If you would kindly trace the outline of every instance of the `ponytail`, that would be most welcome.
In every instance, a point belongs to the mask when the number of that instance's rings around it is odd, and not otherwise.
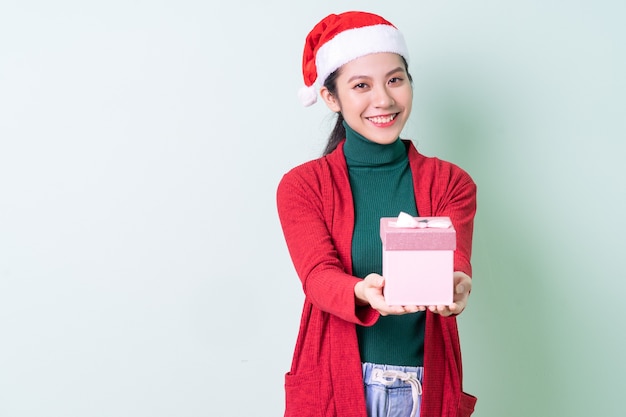
[[[336,123],[334,127],[329,136],[328,141],[323,153],[324,156],[330,153],[335,150],[339,143],[344,139],[346,135],[346,131],[343,123],[344,119],[342,114],[338,111],[336,118]]]
[[[342,114],[338,111],[337,115],[337,119],[334,127],[329,136],[328,141],[324,150],[323,155],[327,155],[336,149],[339,143],[345,138],[346,132],[343,123],[344,119]],[[333,95],[337,98],[337,93],[336,80],[340,73],[340,69],[337,69],[328,76],[324,82],[324,87]]]

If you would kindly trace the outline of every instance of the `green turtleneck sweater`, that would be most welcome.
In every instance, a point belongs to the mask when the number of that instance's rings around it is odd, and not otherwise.
[[[402,211],[418,216],[406,147],[399,138],[391,144],[383,145],[371,142],[353,130],[344,122],[346,129],[346,138],[344,150],[354,202],[355,222],[352,243],[352,251],[353,275],[363,278],[371,272],[382,274],[382,244],[379,232],[380,217],[395,217]],[[419,312],[398,316],[383,316],[371,327],[357,326],[357,332],[361,357],[361,361],[382,364],[408,366],[423,366],[423,354],[425,319],[425,313]]]

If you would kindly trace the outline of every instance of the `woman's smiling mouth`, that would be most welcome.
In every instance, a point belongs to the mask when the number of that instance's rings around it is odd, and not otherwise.
[[[397,117],[398,113],[382,116],[367,117],[365,118],[374,124],[380,126],[388,125],[392,123],[396,117]]]

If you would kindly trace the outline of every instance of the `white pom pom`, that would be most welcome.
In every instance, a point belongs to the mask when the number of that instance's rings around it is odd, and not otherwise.
[[[306,107],[310,106],[315,103],[316,103],[317,99],[317,95],[316,90],[314,86],[306,87],[308,86],[304,86],[299,89],[298,93],[298,97],[302,104]]]

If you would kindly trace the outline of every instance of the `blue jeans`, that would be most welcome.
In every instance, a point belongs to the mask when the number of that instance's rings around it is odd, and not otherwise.
[[[422,393],[423,367],[412,367],[372,364],[367,362],[362,364],[366,403],[368,417],[414,417],[419,416]]]

